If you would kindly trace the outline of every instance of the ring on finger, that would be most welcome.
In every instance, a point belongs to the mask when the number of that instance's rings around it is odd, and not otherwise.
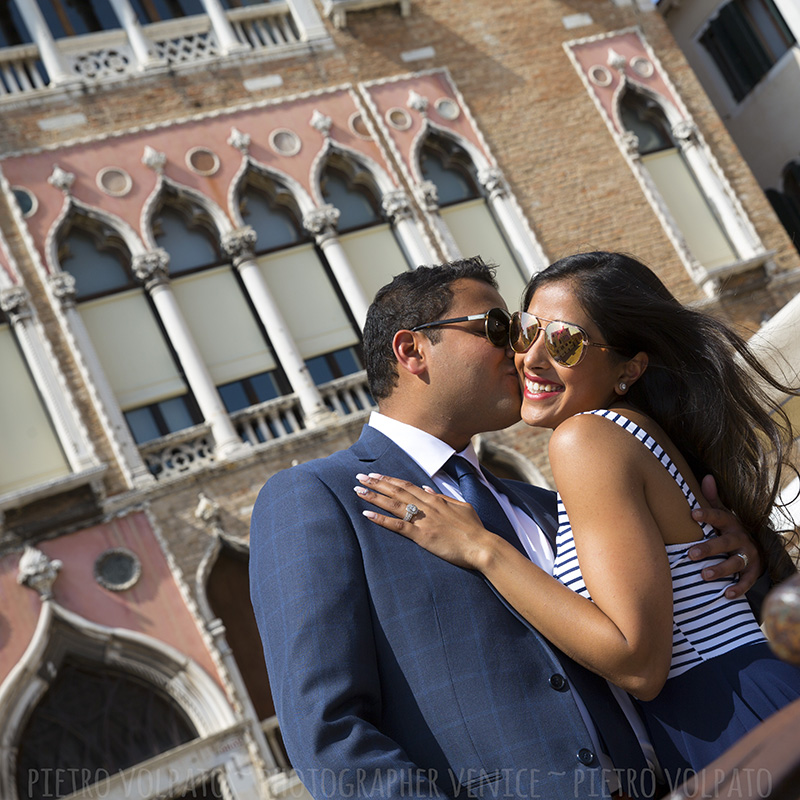
[[[743,562],[743,569],[747,568],[749,564],[749,559],[747,555],[742,552],[738,552],[734,554],[734,555],[739,557]]]
[[[420,512],[418,508],[414,503],[410,503],[406,505],[405,516],[404,514],[403,520],[406,522],[412,522],[414,517]]]

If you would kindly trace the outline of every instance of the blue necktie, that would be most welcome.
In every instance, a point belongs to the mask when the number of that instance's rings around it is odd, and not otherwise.
[[[472,505],[486,529],[502,537],[527,556],[511,523],[499,502],[492,492],[479,478],[474,467],[466,458],[453,454],[444,465],[443,470],[457,482],[464,500]]]

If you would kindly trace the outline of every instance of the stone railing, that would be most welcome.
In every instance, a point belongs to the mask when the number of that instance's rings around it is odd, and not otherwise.
[[[159,481],[203,469],[216,461],[214,441],[208,425],[204,423],[140,445],[139,450],[149,470]],[[231,420],[241,439],[254,447],[261,447],[297,434],[308,427],[297,395],[290,394],[232,413]],[[376,406],[367,389],[366,373],[362,371],[330,382],[319,387],[322,396],[329,409],[340,418],[367,412]]]
[[[39,58],[39,54],[37,46],[33,44],[29,44],[0,49],[0,97],[16,96],[45,89],[47,85],[47,77]]]
[[[141,455],[151,473],[159,480],[163,480],[202,469],[215,462],[213,437],[207,424],[201,424],[143,444],[139,449]]]
[[[140,28],[150,55],[147,63],[140,63],[124,29],[120,28],[54,40],[55,53],[50,53],[64,69],[64,80],[72,80],[87,85],[130,78],[159,67],[174,69],[225,57],[231,54],[219,45],[224,37],[218,36],[208,15],[202,14],[149,24]],[[294,17],[288,0],[275,0],[267,3],[232,9],[225,12],[240,49],[228,47],[241,55],[269,52],[283,53],[289,48],[304,44],[309,37],[304,34]],[[61,82],[53,84],[43,65],[39,47],[34,43],[0,49],[0,98],[13,96],[18,97],[45,90]],[[324,34],[317,30],[312,37]]]
[[[327,406],[339,416],[345,416],[362,411],[369,411],[377,405],[372,398],[367,387],[366,373],[362,371],[330,382],[320,387],[320,391]]]

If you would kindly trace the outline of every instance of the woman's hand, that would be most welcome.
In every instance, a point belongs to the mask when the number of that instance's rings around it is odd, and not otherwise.
[[[362,512],[365,516],[388,530],[402,534],[435,555],[458,566],[470,569],[482,570],[490,557],[493,541],[501,538],[486,530],[470,504],[437,493],[428,487],[420,488],[407,481],[372,473],[368,475],[359,474],[355,477],[362,485],[353,488],[361,497],[387,513],[380,514],[368,509]],[[409,522],[403,520],[409,504],[416,506],[418,511]]]

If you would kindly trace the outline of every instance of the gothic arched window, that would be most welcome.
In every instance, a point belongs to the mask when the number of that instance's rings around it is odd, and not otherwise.
[[[664,204],[693,257],[707,270],[736,262],[738,258],[733,246],[720,221],[712,209],[683,153],[680,145],[674,138],[664,110],[656,101],[636,91],[628,89],[622,94],[619,107],[620,119],[627,130],[635,135],[638,141],[637,148],[643,166],[647,171]]]
[[[439,215],[463,257],[482,256],[484,260],[499,265],[496,274],[501,294],[513,305],[523,290],[525,282],[521,268],[508,246],[503,232],[484,197],[473,160],[463,147],[448,137],[432,133],[425,140],[419,152],[419,166],[422,177],[436,186]]]
[[[137,676],[79,661],[67,659],[61,665],[53,682],[30,716],[19,740],[16,772],[18,796],[30,800],[63,797],[196,738],[198,733],[186,715],[171,698]]]
[[[319,385],[362,369],[359,336],[345,309],[346,305],[310,236],[300,223],[301,213],[289,190],[260,173],[253,171],[247,176],[242,188],[241,201],[243,219],[257,231],[256,249],[259,268],[285,319],[289,332],[315,383]]]
[[[118,233],[96,220],[75,214],[61,233],[58,257],[61,267],[75,277],[78,309],[108,381],[137,443],[142,443],[201,422],[201,417],[147,295],[132,273],[130,253]]]
[[[287,388],[277,369],[276,361],[264,333],[251,309],[246,296],[228,257],[222,252],[219,233],[207,212],[189,199],[171,191],[165,195],[161,206],[153,218],[153,229],[156,242],[169,253],[169,271],[172,289],[203,359],[228,411],[232,412],[280,396]]]

